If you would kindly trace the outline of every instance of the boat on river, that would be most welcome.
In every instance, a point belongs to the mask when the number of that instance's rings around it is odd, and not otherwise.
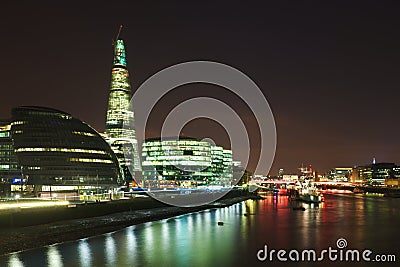
[[[318,191],[318,189],[314,186],[307,182],[307,183],[298,184],[289,190],[289,198],[292,200],[296,200],[305,202],[310,203],[320,203],[324,201],[324,197],[322,193]]]
[[[302,201],[310,203],[318,203],[323,202],[323,195],[314,187],[310,187],[308,188],[304,188],[300,189],[299,194],[299,200]]]

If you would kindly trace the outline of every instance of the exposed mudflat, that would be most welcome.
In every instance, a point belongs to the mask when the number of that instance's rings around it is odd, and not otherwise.
[[[147,209],[141,209],[94,217],[61,221],[45,224],[30,226],[5,229],[0,230],[1,237],[0,240],[0,255],[47,245],[88,237],[118,230],[131,225],[157,220],[163,219],[183,214],[213,208],[225,207],[250,198],[250,196],[241,196],[237,197],[223,199],[215,203],[203,206],[186,208],[180,207],[158,207]]]

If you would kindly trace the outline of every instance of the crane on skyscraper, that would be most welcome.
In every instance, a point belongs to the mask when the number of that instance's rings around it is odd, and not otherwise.
[[[115,40],[113,40],[112,45],[115,46],[117,41],[118,41],[119,36],[121,32],[123,25],[121,24],[120,26]]]

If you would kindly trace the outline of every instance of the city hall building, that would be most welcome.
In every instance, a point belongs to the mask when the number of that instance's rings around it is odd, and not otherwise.
[[[214,145],[208,142],[188,137],[179,137],[179,139],[171,137],[172,138],[156,138],[146,139],[142,145],[142,185],[139,186],[154,188],[192,187],[205,186],[228,186],[232,185],[233,178],[232,163],[232,151],[219,146]]]
[[[20,107],[12,109],[12,119],[0,121],[0,178],[2,183],[9,183],[21,188],[29,188],[37,192],[52,185],[54,189],[75,189],[79,186],[115,186],[121,182],[121,174],[117,158],[105,140],[92,128],[87,124],[62,111],[41,107]]]

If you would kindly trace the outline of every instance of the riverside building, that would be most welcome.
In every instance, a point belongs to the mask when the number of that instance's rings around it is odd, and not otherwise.
[[[233,181],[232,156],[232,151],[219,146],[214,145],[208,142],[188,137],[179,137],[179,141],[174,138],[151,138],[144,141],[142,147],[142,165],[143,187],[156,188],[167,188],[184,187],[188,188],[206,186],[231,186]]]
[[[368,185],[376,186],[391,185],[393,181],[398,181],[400,178],[400,168],[393,163],[377,163],[373,162],[372,164],[361,166],[356,167],[353,171],[355,179],[362,181],[363,184]]]
[[[349,182],[352,175],[353,168],[349,167],[337,167],[330,170],[328,175],[331,180],[339,182]]]
[[[12,109],[12,119],[0,121],[0,178],[3,183],[8,183],[15,187],[12,191],[29,191],[36,194],[43,191],[66,191],[82,189],[116,187],[122,180],[117,158],[110,147],[100,135],[87,124],[62,111],[41,107],[19,107]]]

